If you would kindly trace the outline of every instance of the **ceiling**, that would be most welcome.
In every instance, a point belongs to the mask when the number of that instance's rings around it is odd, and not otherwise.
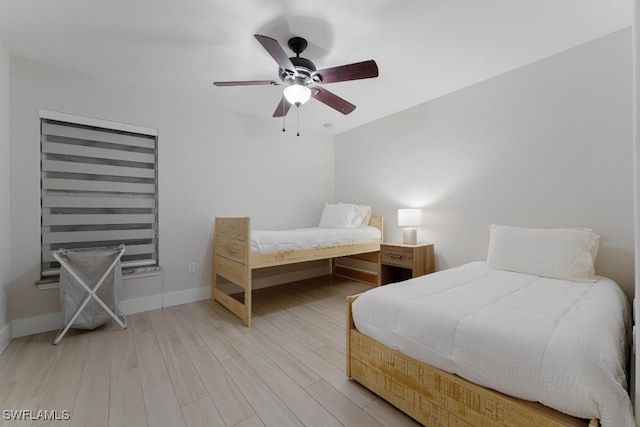
[[[281,97],[282,86],[214,87],[212,81],[277,79],[278,66],[252,35],[261,34],[277,39],[288,54],[287,40],[295,35],[307,38],[309,46],[302,56],[311,59],[319,69],[373,59],[378,63],[379,78],[328,84],[326,88],[357,106],[354,112],[346,116],[312,99],[299,110],[300,128],[331,134],[337,134],[570,48],[629,26],[632,22],[633,0],[239,0],[0,0],[0,40],[11,54],[44,63],[203,101],[214,106],[272,120],[276,130],[282,125],[282,119],[270,118]],[[286,118],[294,125],[296,111],[293,107]]]

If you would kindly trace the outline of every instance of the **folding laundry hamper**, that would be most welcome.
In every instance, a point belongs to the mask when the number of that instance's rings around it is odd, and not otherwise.
[[[54,258],[60,263],[60,302],[63,319],[63,325],[54,341],[56,345],[71,327],[75,328],[92,330],[104,324],[112,318],[123,328],[127,328],[126,317],[117,309],[122,286],[122,275],[120,263],[120,259],[125,251],[125,245],[118,247],[85,249],[81,250],[70,250],[60,249],[53,254]]]

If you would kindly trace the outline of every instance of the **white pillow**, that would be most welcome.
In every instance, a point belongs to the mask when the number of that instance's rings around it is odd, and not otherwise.
[[[594,264],[598,249],[600,236],[586,229],[563,228],[555,229],[536,229],[496,225],[490,225],[490,239],[487,260],[489,267],[496,269],[531,274],[539,276],[573,281],[588,282],[595,282],[595,271]]]
[[[319,222],[319,227],[326,228],[347,228],[358,227],[363,217],[359,217],[359,213],[353,204],[345,204],[341,203],[337,204],[332,204],[326,203]],[[353,225],[356,223],[357,221],[357,225]]]
[[[356,212],[357,215],[355,221],[354,219],[353,227],[363,227],[368,226],[372,214],[372,210],[370,206],[364,205],[359,205],[351,204]],[[348,203],[344,203],[340,202],[342,204],[349,205]]]

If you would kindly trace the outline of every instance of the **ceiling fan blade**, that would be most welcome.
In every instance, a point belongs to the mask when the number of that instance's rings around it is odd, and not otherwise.
[[[274,39],[263,35],[255,34],[254,36],[274,59],[281,69],[291,71],[295,75],[297,75],[297,71],[286,53],[278,42]]]
[[[226,86],[242,86],[265,85],[277,85],[281,83],[273,80],[256,80],[254,81],[235,81],[213,82],[213,85],[221,87]]]
[[[288,102],[284,96],[283,96],[280,102],[274,112],[272,117],[281,117],[286,116],[292,104]]]
[[[378,77],[378,68],[376,62],[373,60],[370,60],[361,62],[319,70],[317,73],[322,79],[319,83],[325,84],[353,80],[373,78]]]
[[[312,94],[310,95],[317,100],[338,111],[345,115],[350,113],[357,107],[342,98],[323,88],[317,87],[313,87],[311,90]]]

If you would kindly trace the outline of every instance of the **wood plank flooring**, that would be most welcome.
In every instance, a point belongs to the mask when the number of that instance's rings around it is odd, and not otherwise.
[[[284,426],[415,426],[419,424],[345,376],[345,297],[369,289],[368,285],[338,278],[324,277],[254,291],[252,328],[245,328],[238,319],[217,303],[202,301],[128,316],[128,329],[120,329],[114,321],[93,331],[70,330],[57,346],[52,345],[56,331],[14,339],[0,356],[0,426],[168,426],[172,427],[223,426],[229,427]],[[20,411],[29,418],[41,418],[17,421],[6,411]],[[55,416],[58,420],[47,420],[45,416]]]

